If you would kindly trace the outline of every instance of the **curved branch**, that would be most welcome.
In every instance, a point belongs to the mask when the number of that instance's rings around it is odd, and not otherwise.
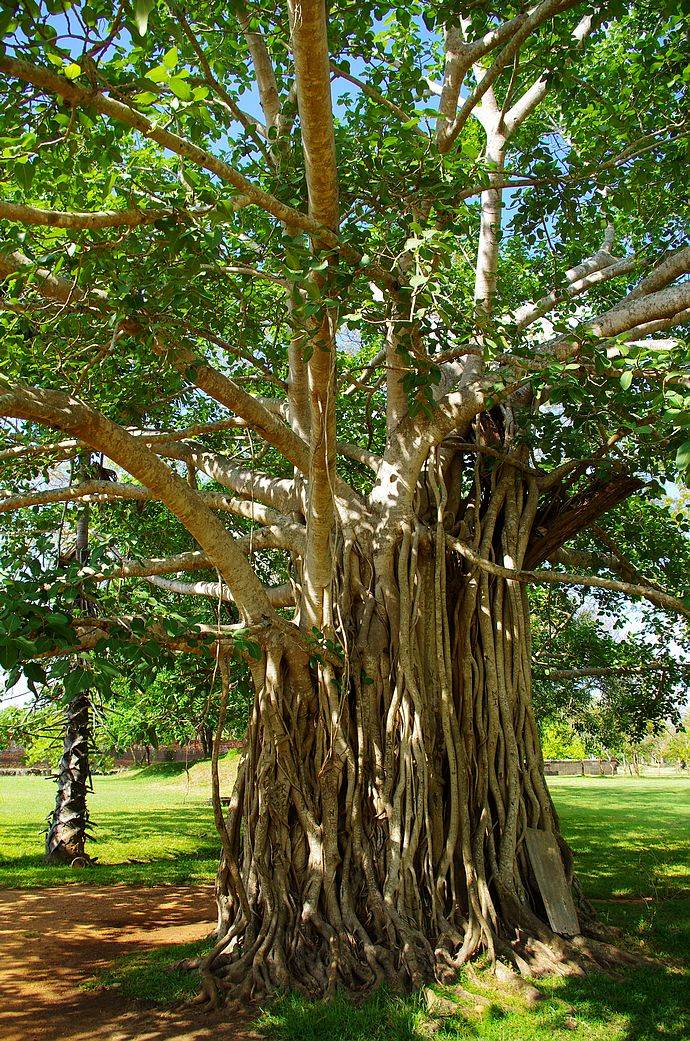
[[[287,514],[303,508],[303,504],[297,494],[295,482],[289,479],[272,477],[265,473],[234,466],[221,455],[205,450],[197,445],[183,445],[163,444],[155,450],[163,457],[178,459],[191,464],[212,479],[246,498],[256,500]]]
[[[690,282],[684,282],[649,294],[631,299],[627,298],[610,310],[589,323],[594,333],[600,337],[612,337],[652,322],[671,319],[690,308]]]
[[[220,521],[206,505],[198,493],[175,474],[151,451],[125,430],[77,399],[60,392],[9,384],[4,378],[0,383],[0,414],[36,422],[59,429],[84,441],[94,449],[105,454],[160,498],[177,517],[206,553],[231,590],[238,606],[248,620],[258,623],[274,620],[275,615],[261,584],[246,559]]]
[[[0,489],[0,513],[14,511],[27,507],[65,502],[90,502],[103,503],[116,500],[125,500],[143,502],[161,500],[147,488],[104,480],[91,480],[75,485],[21,493],[11,493]],[[200,490],[197,494],[208,508],[237,515],[261,524],[274,525],[282,521],[280,514],[261,503],[231,497],[218,493]]]
[[[269,193],[251,183],[239,172],[215,156],[186,139],[153,123],[142,113],[100,92],[84,88],[52,71],[5,55],[0,55],[0,71],[8,76],[30,84],[46,92],[63,98],[72,105],[94,110],[136,130],[147,138],[230,184],[253,204],[272,214],[280,221],[307,232],[326,245],[333,246],[337,244],[337,237],[317,220],[280,201]]]
[[[229,603],[235,603],[234,599],[227,585],[223,583],[203,582],[203,581],[191,583],[152,575],[143,576],[146,582],[155,587],[171,592],[183,595],[204,597]],[[265,592],[269,601],[274,608],[287,607],[294,605],[295,601],[294,589],[290,583],[275,587],[265,587]]]
[[[258,88],[260,105],[265,118],[267,131],[271,128],[280,129],[281,106],[273,64],[266,44],[262,34],[251,27],[251,20],[245,5],[241,0],[237,0],[235,10],[249,49],[252,60]]]
[[[258,434],[275,447],[294,465],[303,472],[308,472],[309,460],[308,447],[289,426],[239,385],[210,366],[190,348],[181,344],[171,345],[157,338],[155,351],[194,385],[245,420]],[[100,290],[84,291],[74,283],[55,276],[45,269],[41,268],[34,271],[35,279],[32,284],[46,298],[65,304],[86,304],[105,315],[113,315],[106,293]],[[18,251],[9,255],[0,253],[0,279],[33,267],[31,261]],[[146,316],[133,316],[120,324],[120,329],[136,336],[141,336],[148,330]]]
[[[391,111],[401,120],[405,123],[413,123],[417,117],[406,112],[371,85],[355,76],[340,66],[331,61],[330,66],[331,71],[334,75],[347,81],[358,87],[365,95]],[[416,132],[425,138],[427,136],[420,127],[415,127]]]
[[[600,588],[644,599],[665,610],[690,618],[690,608],[686,607],[682,600],[665,593],[660,592],[647,586],[634,584],[608,579],[593,575],[584,576],[548,570],[520,571],[501,566],[479,556],[467,545],[447,535],[446,539],[447,545],[474,565],[494,576],[527,584],[531,583],[561,585],[570,585],[591,588]]]
[[[175,210],[170,208],[162,208],[146,210],[135,208],[128,208],[121,210],[82,212],[74,212],[46,209],[4,201],[0,201],[0,219],[27,225],[43,226],[79,230],[93,230],[102,228],[133,227],[152,224],[160,220],[167,219],[188,220],[205,216],[212,212],[212,208],[196,211]]]
[[[202,434],[219,432],[229,429],[243,428],[247,426],[246,421],[239,417],[230,417],[229,419],[213,422],[196,424],[176,430],[143,430],[131,427],[126,428],[129,433],[138,438],[145,444],[171,443],[197,437]],[[11,459],[29,458],[44,455],[52,455],[60,459],[67,459],[82,447],[83,443],[73,439],[69,439],[53,443],[29,445],[16,445],[9,448],[0,450],[0,462]]]
[[[459,108],[450,124],[445,127],[443,135],[438,139],[439,150],[443,152],[447,151],[459,135],[474,110],[504,70],[513,60],[525,40],[544,22],[576,5],[581,0],[543,0],[518,26],[506,45],[483,76],[475,89]],[[473,54],[467,69],[478,61],[478,57]]]
[[[528,13],[524,12],[488,32],[479,40],[468,42],[464,40],[460,31],[456,26],[446,27],[444,74],[443,84],[440,92],[439,117],[437,136],[440,150],[445,151],[449,146],[446,141],[456,115],[463,81],[473,65],[516,34],[528,17]]]
[[[690,273],[690,246],[682,248],[663,258],[643,280],[628,294],[626,301],[631,301],[662,289],[683,275]]]
[[[616,260],[609,255],[598,254],[600,266],[590,268],[589,272],[572,279],[572,273],[581,271],[585,264],[566,273],[567,284],[564,288],[554,290],[534,303],[523,305],[514,312],[514,320],[518,329],[526,328],[562,303],[589,291],[593,287],[633,271],[641,262],[633,257]],[[592,258],[591,264],[597,263],[597,258]]]

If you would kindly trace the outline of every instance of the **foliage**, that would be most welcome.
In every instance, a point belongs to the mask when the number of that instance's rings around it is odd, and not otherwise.
[[[531,686],[546,733],[561,741],[563,718],[592,743],[633,742],[678,713],[688,662],[688,524],[678,488],[689,476],[690,255],[687,243],[687,14],[666,3],[612,1],[584,15],[578,4],[492,5],[341,3],[301,0],[272,7],[89,2],[29,0],[3,14],[0,99],[2,336],[0,386],[0,563],[8,597],[0,611],[0,667],[66,703],[83,689],[98,689],[115,742],[202,730],[227,709],[237,729],[256,687],[237,799],[222,830],[227,871],[219,873],[220,920],[238,942],[211,963],[230,958],[240,987],[360,987],[443,976],[449,964],[498,948],[539,960],[521,911],[537,914],[522,846],[526,826],[558,831],[540,764]],[[78,561],[66,535],[89,501],[92,555]],[[533,660],[525,586],[551,589],[533,594]],[[626,618],[622,595],[645,604]]]
[[[62,735],[61,714],[55,707],[47,706],[41,708],[28,708],[10,707],[0,710],[0,750],[4,750],[13,742],[24,749],[24,760],[27,766],[42,764],[54,765],[58,758]]]
[[[542,750],[544,757],[548,759],[581,759],[587,757],[587,751],[581,738],[574,732],[573,728],[563,721],[546,722],[541,728]]]

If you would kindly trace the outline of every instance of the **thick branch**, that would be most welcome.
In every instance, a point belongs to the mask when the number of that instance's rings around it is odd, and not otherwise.
[[[690,282],[683,282],[650,294],[625,300],[591,322],[592,331],[599,337],[612,337],[654,321],[671,319],[690,308]]]
[[[190,596],[198,596],[228,603],[234,603],[234,599],[228,587],[223,583],[205,582],[201,581],[192,583],[155,576],[144,576],[146,581],[153,586],[173,593]],[[266,587],[265,592],[273,608],[288,607],[294,604],[295,600],[293,587],[290,583],[275,587]]]
[[[579,493],[571,496],[567,492],[556,492],[537,516],[525,557],[525,567],[530,568],[554,556],[563,546],[580,532],[595,523],[601,516],[638,491],[645,483],[639,479],[625,473],[606,480],[595,479]],[[579,466],[566,466],[563,476],[575,473]],[[542,487],[546,487],[549,479],[555,480],[559,473],[555,471],[547,476],[547,480]],[[581,473],[587,468],[588,460],[579,464]]]
[[[471,563],[494,576],[523,583],[570,585],[589,588],[600,588],[635,597],[643,598],[667,611],[690,618],[690,610],[680,599],[645,586],[627,583],[594,575],[585,576],[546,570],[525,570],[519,571],[496,564],[479,556],[468,546],[449,536],[445,536],[448,546]]]
[[[439,151],[446,152],[458,136],[474,110],[504,70],[513,60],[525,40],[544,22],[575,5],[580,0],[544,0],[521,22],[507,44],[494,60],[491,66],[481,78],[475,89],[460,107],[451,123],[445,127],[443,135],[439,140]],[[479,60],[473,55],[466,71]]]
[[[236,7],[237,15],[250,52],[259,91],[259,99],[264,116],[267,130],[271,128],[279,129],[281,110],[280,100],[272,61],[267,46],[261,33],[251,28],[251,22],[245,3],[238,3]]]
[[[609,255],[598,254],[589,264],[600,263],[599,267],[591,268],[589,272],[582,275],[579,274],[585,264],[566,272],[566,287],[554,290],[534,303],[524,305],[517,309],[513,316],[518,329],[526,328],[563,302],[574,298],[605,282],[629,273],[639,266],[640,261],[635,258],[626,258],[616,261]],[[578,273],[577,278],[572,277],[574,273]]]
[[[169,208],[144,209],[128,208],[121,210],[81,212],[74,212],[46,209],[4,201],[0,201],[0,219],[27,225],[45,226],[77,230],[94,230],[103,228],[134,227],[152,224],[160,220],[171,219],[186,221],[203,217],[214,211],[210,208],[196,211],[177,210]]]
[[[158,338],[154,349],[193,384],[242,418],[270,444],[277,448],[291,462],[303,472],[307,472],[309,464],[308,446],[284,422],[235,382],[205,363],[192,349],[180,343],[173,345]],[[46,298],[65,304],[85,303],[108,316],[111,311],[106,294],[99,290],[84,291],[73,283],[55,276],[43,268],[36,270],[33,285]],[[32,268],[31,261],[17,250],[12,255],[0,254],[0,278]],[[129,334],[139,336],[147,332],[147,318],[134,316],[120,324]]]
[[[104,453],[161,499],[196,540],[229,586],[240,609],[249,621],[260,623],[274,618],[273,611],[261,584],[244,556],[213,512],[207,507],[198,493],[174,474],[152,451],[144,446],[122,428],[77,399],[63,393],[18,385],[10,386],[4,381],[0,386],[0,414],[45,424],[83,440],[95,450]]]
[[[301,128],[309,203],[309,214],[312,220],[336,232],[338,227],[338,189],[330,78],[330,65],[327,36],[326,9],[324,0],[289,0],[288,8],[290,17],[291,41],[295,64],[297,99]]]
[[[143,502],[159,499],[148,488],[116,482],[92,480],[75,485],[21,493],[12,493],[0,490],[0,513],[14,511],[27,507],[65,502],[92,502],[103,503],[116,500],[125,500]],[[198,495],[208,508],[237,515],[263,524],[273,525],[281,522],[281,515],[260,503],[235,498],[212,492],[199,491]]]
[[[309,502],[307,545],[304,568],[305,621],[322,628],[325,605],[324,597],[332,582],[331,539],[335,517],[334,498],[336,484],[335,455],[335,333],[333,314],[325,308],[317,327],[309,330],[313,343],[308,369],[310,405]],[[337,166],[336,162],[325,0],[289,0],[288,7],[295,68],[297,98],[305,165],[310,217],[337,233],[339,219]]]
[[[628,295],[626,300],[631,301],[658,291],[662,289],[683,275],[690,273],[690,246],[680,249],[662,259],[653,269]]]
[[[250,201],[283,222],[307,232],[328,245],[336,245],[336,236],[324,228],[318,221],[285,204],[250,182],[240,173],[218,158],[186,139],[151,122],[146,116],[125,104],[96,91],[86,89],[47,69],[3,55],[0,58],[0,70],[8,76],[24,81],[46,92],[63,98],[72,105],[94,110],[136,130],[150,140],[213,174],[233,187]]]
[[[453,124],[457,111],[461,88],[465,77],[472,67],[488,54],[514,36],[524,24],[529,16],[528,12],[524,12],[487,33],[479,40],[469,42],[465,41],[459,29],[454,26],[447,26],[445,40],[446,48],[444,76],[439,107],[440,114],[437,133],[439,149],[445,152],[450,146],[448,139],[449,129]]]
[[[159,455],[180,460],[189,463],[218,483],[234,491],[243,497],[261,502],[285,515],[302,508],[302,503],[296,492],[295,482],[289,479],[272,477],[262,472],[234,466],[221,455],[206,450],[196,445],[182,445],[164,444],[155,450]]]

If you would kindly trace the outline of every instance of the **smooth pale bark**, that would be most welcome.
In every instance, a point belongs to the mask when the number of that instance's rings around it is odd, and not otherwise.
[[[266,131],[272,128],[279,129],[281,112],[281,105],[273,66],[269,52],[261,32],[251,28],[251,22],[249,13],[245,4],[239,3],[235,9],[251,55],[259,91],[260,104],[264,115]]]
[[[169,209],[159,208],[148,210],[132,208],[114,211],[70,212],[41,208],[0,201],[0,219],[28,225],[46,226],[59,228],[93,230],[101,228],[126,227],[136,227],[148,224],[152,224],[161,219],[175,217],[182,221],[187,214]],[[200,215],[210,211],[200,211]],[[197,215],[189,213],[190,217]]]
[[[335,331],[332,312],[324,307],[324,312],[316,327],[307,330],[311,355],[307,365],[310,414],[309,477],[309,509],[307,527],[307,547],[304,561],[303,592],[305,624],[321,629],[330,619],[329,595],[333,579],[332,546],[335,519],[336,453],[335,422]],[[326,9],[323,0],[301,0],[288,3],[292,47],[295,66],[296,88],[305,166],[310,218],[335,232],[338,227],[338,186],[330,82],[330,63],[327,39]],[[325,295],[328,277],[318,280]],[[322,238],[314,237],[315,246],[325,244]]]
[[[506,67],[512,63],[524,41],[542,24],[567,9],[576,5],[580,0],[543,0],[519,25],[506,44],[480,79],[476,87],[459,107],[452,122],[448,125],[439,141],[439,151],[447,151],[458,137],[469,118]],[[470,60],[467,70],[478,61],[479,51],[467,53]],[[453,85],[458,84],[459,76],[456,72]],[[450,110],[450,102],[446,101],[447,106]]]
[[[158,576],[149,575],[144,578],[152,586],[185,596],[197,596],[211,599],[217,602],[234,603],[234,598],[227,586],[222,583],[202,582],[186,582],[175,579],[168,579]],[[265,591],[269,601],[274,608],[290,607],[295,603],[294,589],[289,583],[280,586],[266,587]]]
[[[0,414],[40,422],[76,436],[117,463],[165,502],[206,553],[213,566],[217,568],[231,590],[238,607],[249,621],[259,623],[270,620],[274,615],[264,589],[246,559],[215,515],[206,507],[200,495],[179,478],[152,452],[125,431],[78,400],[60,392],[20,387],[5,391],[0,383]]]
[[[157,496],[147,488],[134,485],[119,484],[115,482],[93,480],[81,484],[13,495],[0,491],[0,513],[14,511],[28,506],[77,501],[98,502],[102,503],[115,500],[123,500],[143,502],[156,500]],[[281,515],[260,503],[234,498],[217,493],[199,491],[198,494],[204,505],[211,509],[231,513],[263,524],[274,525],[282,520]]]

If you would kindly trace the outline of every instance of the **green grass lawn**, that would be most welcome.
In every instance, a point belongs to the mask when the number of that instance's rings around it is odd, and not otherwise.
[[[479,996],[473,1001],[460,1001],[450,988],[434,988],[442,1003],[442,1015],[430,1013],[420,995],[402,998],[380,992],[358,1006],[341,997],[327,1005],[289,996],[273,1004],[260,1020],[263,1031],[280,1041],[421,1041],[431,1035],[445,1041],[690,1041],[690,778],[552,778],[550,784],[566,837],[576,851],[578,872],[585,890],[605,920],[625,928],[631,943],[659,956],[659,968],[641,970],[617,980],[595,973],[582,980],[556,979],[538,983],[545,1000],[529,1011],[518,995],[497,987],[491,979],[471,969],[463,974],[462,988]],[[209,805],[208,764],[199,764],[187,772],[177,764],[164,764],[122,775],[96,778],[91,807],[99,841],[93,846],[101,865],[78,872],[42,865],[42,829],[53,800],[53,786],[42,778],[0,778],[0,886],[44,886],[70,881],[151,883],[207,881],[213,877],[218,848]],[[116,985],[128,996],[169,1002],[190,992],[197,984],[189,974],[169,971],[172,963],[194,952],[195,944],[123,961],[95,985]],[[224,763],[224,791],[229,792],[236,761],[231,755]]]
[[[0,887],[33,887],[75,882],[153,884],[211,881],[215,876],[219,846],[210,804],[209,763],[204,761],[186,770],[183,763],[163,763],[120,774],[94,777],[94,790],[89,802],[95,841],[89,844],[89,852],[98,859],[98,865],[77,871],[68,867],[50,866],[42,862],[46,820],[53,807],[55,787],[49,778],[30,776],[0,778]],[[237,754],[230,753],[222,764],[222,791],[229,795],[236,770]]]

